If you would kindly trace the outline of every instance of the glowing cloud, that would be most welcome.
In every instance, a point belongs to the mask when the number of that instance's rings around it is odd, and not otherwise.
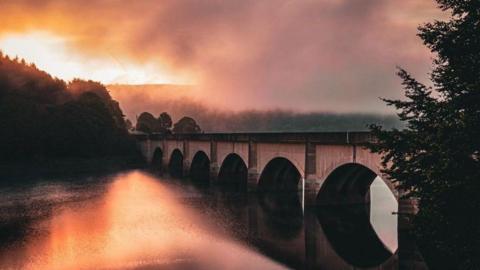
[[[47,32],[37,31],[33,32],[8,34],[0,38],[0,49],[6,54],[12,57],[17,56],[35,64],[38,67],[61,79],[68,80],[75,78],[79,78],[90,79],[107,83],[124,83],[129,84],[152,83],[190,84],[193,83],[187,76],[178,76],[162,69],[158,63],[146,63],[142,65],[132,63],[121,58],[117,58],[112,55],[108,58],[90,58],[75,51],[70,45],[71,41],[63,37]]]
[[[0,34],[25,33],[42,30],[62,38],[67,46],[63,49],[48,45],[48,55],[59,52],[57,63],[45,63],[54,67],[52,73],[66,77],[79,76],[107,82],[143,83],[162,82],[196,84],[195,97],[207,104],[230,109],[263,109],[282,108],[307,111],[362,112],[387,112],[386,106],[378,97],[396,98],[402,96],[400,81],[395,74],[397,65],[406,68],[421,80],[427,77],[430,66],[430,53],[416,36],[416,26],[442,16],[433,1],[406,0],[402,1],[385,0],[285,1],[268,0],[220,1],[173,0],[157,1],[148,0],[128,1],[92,0],[87,2],[78,0],[2,0],[0,4],[1,23]],[[55,43],[57,39],[39,42],[35,39],[34,44]],[[60,69],[61,61],[73,67]]]

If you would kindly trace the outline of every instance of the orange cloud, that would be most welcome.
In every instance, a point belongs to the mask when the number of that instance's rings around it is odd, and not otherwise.
[[[66,39],[69,47],[80,52],[86,58],[116,58],[123,62],[145,65],[154,64],[175,74],[187,74],[196,80],[196,90],[191,92],[192,97],[201,100],[205,103],[231,109],[268,108],[285,108],[302,110],[382,112],[387,109],[377,96],[397,97],[401,94],[399,81],[395,75],[395,65],[402,65],[424,79],[430,67],[429,54],[416,36],[416,26],[441,15],[436,9],[433,2],[380,0],[290,1],[193,1],[156,1],[152,0],[132,1],[96,0],[89,1],[23,0],[5,0],[0,3],[1,20],[0,35],[41,30],[50,31]]]

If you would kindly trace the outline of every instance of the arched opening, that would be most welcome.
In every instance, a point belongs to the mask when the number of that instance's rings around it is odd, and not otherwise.
[[[370,187],[377,176],[376,173],[367,167],[356,163],[348,163],[338,167],[327,177],[320,190],[317,197],[317,204],[324,205],[338,205],[342,204],[346,205],[351,204],[368,204],[370,201]]]
[[[373,171],[364,165],[353,163],[348,163],[338,167],[327,177],[320,190],[317,197],[317,215],[327,238],[338,255],[354,266],[365,267],[377,266],[386,261],[396,250],[398,245],[397,222],[397,217],[391,213],[398,211],[398,203],[389,186]]]
[[[209,184],[210,172],[210,161],[206,153],[202,151],[198,151],[193,157],[190,169],[190,176],[192,181],[197,184],[203,185],[207,185]]]
[[[232,153],[227,156],[224,160],[221,166],[218,177],[218,182],[225,188],[237,191],[245,191],[247,187],[248,172],[248,168],[243,160],[238,154]]]
[[[265,167],[262,172],[259,180],[258,189],[263,192],[268,191],[273,191],[277,192],[284,193],[296,194],[298,190],[298,185],[301,178],[301,174],[300,173],[292,162],[285,158],[278,157],[271,160]]]
[[[183,177],[183,155],[179,149],[175,149],[172,153],[170,158],[169,165],[168,167],[170,176],[174,178],[179,178]]]
[[[163,153],[164,152],[160,149],[162,148],[157,147],[154,152],[152,159],[151,165],[154,170],[160,172],[162,172]]]
[[[262,171],[258,185],[258,191],[259,203],[262,209],[267,215],[267,221],[276,232],[277,236],[284,238],[294,238],[298,232],[302,229],[303,221],[303,217],[302,206],[299,197],[299,193],[298,186],[302,176],[293,163],[285,158],[279,157],[271,160]]]

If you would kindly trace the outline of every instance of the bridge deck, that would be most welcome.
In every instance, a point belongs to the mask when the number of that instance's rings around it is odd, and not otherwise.
[[[261,142],[292,143],[303,143],[307,142],[319,144],[364,144],[374,141],[374,136],[369,132],[285,132],[259,132],[255,133],[209,133],[187,134],[133,134],[139,140],[159,140],[163,139],[172,140],[218,141],[246,142],[250,141]]]

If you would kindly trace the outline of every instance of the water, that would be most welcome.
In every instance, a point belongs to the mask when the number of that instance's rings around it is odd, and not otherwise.
[[[285,200],[281,197],[270,198],[220,190],[216,188],[200,189],[188,184],[186,180],[163,179],[141,171],[133,171],[116,175],[59,181],[40,181],[35,184],[0,188],[0,269],[243,269],[277,269],[300,268],[333,269],[398,269],[396,217],[390,214],[397,209],[392,195],[378,178],[372,185],[372,207],[330,207],[301,209],[301,204]]]

